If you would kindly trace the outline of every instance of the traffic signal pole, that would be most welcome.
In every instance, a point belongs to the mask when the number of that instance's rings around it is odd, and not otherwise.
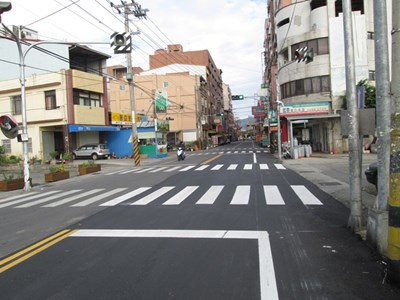
[[[352,16],[351,1],[347,0],[342,2],[343,8],[343,21],[345,49],[345,62],[346,84],[346,97],[348,102],[349,120],[349,156],[350,208],[350,216],[348,221],[348,225],[355,234],[361,231],[362,218],[361,191],[361,159],[361,145],[359,136],[359,118],[356,97],[356,83],[355,70],[354,47],[353,35]]]
[[[133,80],[132,61],[131,50],[126,54],[127,62],[127,78],[129,87],[130,103],[131,108],[132,128],[133,157],[136,166],[140,166],[140,154],[138,142],[138,134],[136,122],[135,104],[134,85]],[[122,5],[117,5],[111,4],[114,9],[115,7],[120,14],[120,9],[123,9],[124,18],[125,32],[130,33],[129,22],[129,15],[132,14],[138,18],[146,17],[147,9],[142,9],[140,5],[134,1],[130,4],[122,1]]]

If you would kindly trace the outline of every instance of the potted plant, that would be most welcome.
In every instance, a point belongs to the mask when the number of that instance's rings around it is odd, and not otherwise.
[[[3,191],[9,191],[13,190],[20,189],[24,188],[24,179],[21,174],[8,174],[8,175],[4,173],[3,176],[3,180],[0,180],[0,190]]]
[[[64,152],[62,155],[62,161],[65,162],[72,162],[73,160],[73,156],[71,152]]]
[[[69,171],[65,164],[60,164],[58,165],[51,165],[49,169],[50,173],[46,173],[45,176],[45,182],[52,182],[69,178]]]
[[[101,170],[101,166],[100,164],[96,164],[95,161],[91,160],[90,160],[86,162],[78,165],[78,170],[80,175],[85,175],[90,173],[97,172]]]

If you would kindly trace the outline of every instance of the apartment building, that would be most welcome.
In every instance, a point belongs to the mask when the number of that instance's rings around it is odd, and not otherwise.
[[[152,122],[155,118],[160,122],[167,122],[169,130],[167,136],[158,139],[173,144],[180,140],[189,143],[197,142],[201,147],[208,143],[211,136],[215,136],[222,140],[229,132],[233,132],[234,123],[232,110],[231,97],[229,86],[223,87],[221,72],[215,65],[207,50],[184,52],[181,45],[169,45],[167,50],[157,50],[154,54],[149,56],[150,69],[145,71],[133,68],[134,79],[135,111],[138,118],[136,121],[144,120]],[[125,114],[130,114],[131,108],[129,89],[126,79],[127,68],[123,66],[109,66],[107,72],[117,80],[110,81],[110,113],[117,118],[129,118]],[[157,105],[157,96],[161,93],[166,100],[165,107],[161,110]],[[126,123],[122,125],[130,125]]]
[[[72,151],[82,144],[94,142],[106,142],[106,132],[120,129],[109,125],[108,106],[107,78],[104,74],[106,70],[106,61],[109,56],[84,46],[76,45],[51,45],[42,43],[36,48],[32,48],[26,52],[30,44],[38,41],[22,41],[22,47],[25,54],[26,88],[26,114],[27,128],[29,140],[28,145],[29,157],[35,156],[43,160],[47,160],[51,152],[63,153]],[[21,126],[22,122],[21,87],[19,77],[19,58],[17,46],[13,39],[3,38],[0,41],[0,48],[5,50],[2,54],[0,81],[0,115],[9,114],[13,115]],[[8,139],[0,133],[0,141],[8,154],[22,155],[22,144],[15,139]]]
[[[296,138],[300,142],[312,144],[313,150],[318,151],[337,153],[348,151],[347,139],[341,135],[341,125],[340,112],[343,104],[340,96],[346,95],[344,38],[342,7],[342,2],[333,0],[270,0],[268,4],[268,18],[265,23],[264,56],[265,63],[264,82],[269,88],[269,95],[272,100],[273,108],[278,108],[275,101],[278,97],[284,103],[279,107],[282,127],[282,141],[292,141]],[[373,21],[373,2],[366,0],[352,0],[352,7],[353,33],[355,53],[356,82],[367,79],[374,85],[375,62],[374,58]],[[295,50],[306,47],[313,50],[313,60],[307,63],[295,61]]]

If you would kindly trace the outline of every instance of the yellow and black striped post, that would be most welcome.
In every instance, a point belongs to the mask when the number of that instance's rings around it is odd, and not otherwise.
[[[388,238],[389,278],[396,282],[400,282],[400,115],[396,114],[392,116],[391,146],[390,180],[389,203]]]
[[[137,137],[133,137],[133,155],[134,161],[136,166],[140,166],[140,154],[138,142],[138,138]]]

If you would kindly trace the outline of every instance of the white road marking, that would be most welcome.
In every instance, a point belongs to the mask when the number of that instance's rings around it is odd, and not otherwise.
[[[25,194],[20,194],[22,195],[17,195],[9,197],[5,199],[0,200],[0,204],[1,203],[13,200],[24,197],[27,195]],[[37,192],[30,192],[29,195],[33,195],[39,193]]]
[[[16,207],[19,208],[24,208],[29,207],[53,200],[65,196],[75,193],[82,191],[80,190],[82,189],[78,189],[76,190],[72,190],[68,191],[58,194],[54,195],[41,199],[31,202],[18,206]]]
[[[209,167],[209,165],[203,165],[195,169],[195,171],[201,171]]]
[[[101,194],[86,200],[75,204],[73,205],[70,206],[72,207],[81,207],[86,206],[93,203],[104,199],[108,197],[123,191],[127,189],[128,188],[117,188],[105,193],[103,193]]]
[[[171,172],[176,170],[182,167],[180,166],[175,166],[177,167],[173,167],[162,172]]]
[[[230,203],[232,205],[247,205],[249,201],[250,195],[250,186],[246,185],[247,186],[241,185],[243,186],[237,186],[234,194],[232,199]]]
[[[252,170],[253,165],[251,164],[246,164],[245,163],[244,170]]]
[[[257,154],[253,153],[253,163],[257,163],[257,160],[256,155]]]
[[[142,173],[155,169],[153,168],[153,166],[152,168],[148,168],[142,169],[133,173],[137,174]]]
[[[236,164],[232,164],[226,169],[229,170],[235,170],[236,169],[238,165]]]
[[[323,205],[323,203],[319,201],[319,199],[314,196],[305,186],[301,185],[291,185],[292,188],[297,195],[303,203],[303,204],[308,205]]]
[[[11,206],[15,204],[17,204],[28,201],[42,197],[44,197],[58,192],[60,191],[52,191],[44,193],[40,194],[37,194],[32,196],[28,196],[28,197],[22,199],[16,200],[6,203],[0,205],[0,208]],[[8,200],[10,199],[6,199],[4,200]],[[23,196],[25,196],[24,194]]]
[[[187,186],[182,190],[165,202],[164,201],[163,205],[178,205],[181,203],[196,190],[199,186]]]
[[[281,164],[274,164],[277,169],[286,170],[286,168]]]
[[[188,166],[178,171],[181,172],[187,171],[195,167],[193,164],[192,166]]]
[[[211,186],[207,191],[196,203],[197,204],[213,204],[223,189],[225,187],[222,185],[214,185],[216,186]]]
[[[211,170],[220,170],[223,166],[223,164],[219,164],[215,165],[212,169],[211,167]]]
[[[154,173],[159,172],[167,168],[168,167],[160,167],[154,170],[152,170],[148,173]]]
[[[97,193],[104,190],[104,188],[100,188],[102,189],[95,189],[69,197],[46,205],[41,206],[43,207],[56,207],[81,198]]]
[[[194,239],[198,238],[205,239],[233,239],[254,240],[258,240],[259,264],[260,290],[260,300],[279,300],[271,248],[268,232],[266,231],[235,231],[213,230],[135,230],[113,229],[81,229],[72,234],[67,238],[76,237],[107,237],[111,238],[115,237],[122,238],[179,238]]]
[[[268,165],[266,164],[259,164],[261,170],[265,170],[269,169]]]
[[[152,187],[142,187],[140,188],[139,188],[126,194],[120,196],[116,198],[101,204],[100,206],[114,206],[133,197],[138,195],[146,191]]]
[[[131,204],[132,205],[145,205],[153,201],[159,197],[163,195],[171,190],[175,188],[175,186],[165,186],[142,198]]]
[[[267,206],[268,205],[285,205],[285,203],[281,195],[277,186],[273,185],[266,185],[262,188],[264,188],[264,193]]]

